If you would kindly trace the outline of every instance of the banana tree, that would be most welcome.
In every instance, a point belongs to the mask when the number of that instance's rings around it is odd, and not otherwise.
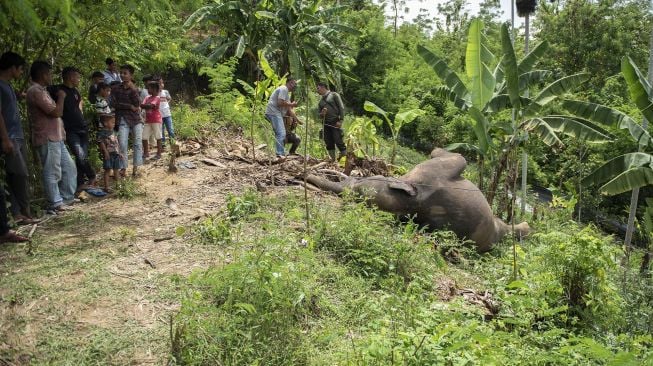
[[[345,128],[345,141],[347,145],[347,151],[360,158],[368,155],[370,146],[372,149],[372,155],[379,147],[379,140],[377,136],[375,122],[373,119],[364,117],[357,117]]]
[[[398,112],[393,120],[390,119],[386,112],[375,104],[369,101],[365,101],[364,108],[366,111],[378,114],[383,117],[390,129],[393,143],[391,155],[390,164],[394,164],[394,160],[396,156],[396,152],[398,141],[397,142],[400,129],[406,124],[411,123],[416,118],[426,113],[420,109],[414,109]]]
[[[451,101],[458,108],[469,115],[473,122],[473,130],[479,145],[475,147],[481,161],[493,161],[496,150],[503,152],[496,162],[495,173],[487,193],[488,202],[492,203],[507,160],[511,152],[523,143],[525,132],[534,133],[546,144],[552,147],[563,147],[559,134],[568,135],[591,142],[606,142],[610,135],[607,131],[582,118],[566,115],[543,115],[547,107],[554,101],[585,81],[588,77],[582,73],[561,78],[545,86],[532,99],[525,96],[531,85],[541,82],[552,74],[547,71],[533,68],[545,53],[548,45],[542,42],[518,63],[507,26],[502,24],[501,31],[502,57],[491,72],[490,67],[494,57],[487,48],[481,20],[475,18],[470,25],[466,57],[467,76],[471,81],[469,87],[464,84],[459,76],[448,67],[444,59],[422,46],[418,46],[418,53],[446,84],[437,90],[439,95]],[[515,118],[513,123],[507,128],[502,125],[500,112],[510,108]],[[453,148],[463,146],[458,144],[448,147]]]
[[[564,105],[570,112],[588,119],[623,129],[627,129],[632,140],[638,144],[638,152],[629,153],[613,158],[584,178],[580,183],[586,187],[596,184],[602,184],[598,190],[602,193],[608,195],[614,195],[630,191],[635,192],[641,187],[653,184],[653,155],[645,151],[653,147],[650,135],[644,126],[640,125],[631,117],[617,110],[605,106],[584,102],[578,102],[566,101]],[[624,56],[621,63],[621,70],[628,87],[631,98],[644,118],[645,122],[653,120],[653,94],[650,84],[630,58]],[[625,246],[629,248],[634,224],[635,211],[637,204],[637,195],[633,193],[632,207],[628,220],[628,225]]]
[[[270,19],[274,26],[274,32],[272,32],[268,49],[274,50],[279,57],[278,62],[282,73],[289,73],[297,78],[302,76],[306,79],[329,80],[332,84],[339,86],[339,74],[355,77],[347,69],[346,62],[347,58],[345,40],[345,35],[359,35],[360,31],[338,22],[338,15],[347,10],[350,6],[324,6],[322,0],[268,0],[268,10],[256,13],[260,16]]]
[[[644,186],[653,184],[653,155],[643,151],[638,151],[613,158],[584,178],[581,183],[586,187],[596,184],[602,184],[599,190],[602,194],[613,195],[623,193]],[[567,110],[576,115],[590,120],[628,130],[630,136],[639,146],[641,150],[651,149],[653,144],[649,133],[631,117],[615,109],[593,103],[576,101],[565,101],[563,105]],[[622,62],[622,73],[626,81],[632,99],[638,109],[647,120],[653,120],[653,94],[649,83],[629,57],[623,57]]]
[[[218,61],[224,58],[234,56],[239,59],[246,60],[251,80],[255,78],[258,51],[264,48],[269,40],[269,36],[274,30],[272,22],[264,16],[267,9],[266,2],[255,2],[219,0],[211,4],[201,7],[188,17],[184,25],[188,30],[205,24],[220,26],[216,32],[208,35],[204,41],[198,45],[198,51],[208,50],[208,56],[211,61]]]
[[[653,184],[653,155],[643,151],[638,151],[613,158],[584,178],[581,183],[587,187],[597,184],[602,184],[599,188],[600,192],[607,195],[614,195],[630,191],[634,189]],[[592,103],[576,101],[566,101],[563,105],[567,110],[574,114],[590,120],[628,130],[630,136],[638,145],[640,150],[650,150],[653,146],[650,134],[631,117],[615,109]],[[653,92],[649,83],[629,57],[624,57],[621,64],[622,72],[628,86],[631,98],[646,120],[653,120]]]

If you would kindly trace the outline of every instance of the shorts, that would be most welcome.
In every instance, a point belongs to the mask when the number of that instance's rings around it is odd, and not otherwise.
[[[104,160],[103,163],[103,169],[108,170],[116,170],[121,169],[121,158],[118,152],[114,153],[110,153],[109,159]]]
[[[146,123],[143,130],[142,136],[142,140],[146,140],[149,141],[151,137],[154,137],[154,139],[158,140],[162,139],[162,123]]]

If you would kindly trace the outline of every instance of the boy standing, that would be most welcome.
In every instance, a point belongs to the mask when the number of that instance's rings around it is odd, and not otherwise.
[[[147,86],[149,95],[145,98],[141,107],[145,110],[146,118],[146,122],[143,133],[143,155],[144,159],[149,157],[149,141],[152,136],[155,139],[157,144],[157,152],[154,159],[160,160],[162,152],[162,117],[160,111],[159,82],[150,82]]]
[[[160,110],[162,117],[163,126],[162,133],[162,145],[165,149],[165,132],[167,131],[169,139],[174,139],[175,137],[171,112],[169,104],[171,101],[171,96],[168,90],[164,89],[165,85],[162,77],[159,79],[160,93],[159,95],[160,99]]]
[[[29,196],[29,176],[27,164],[27,154],[25,140],[15,92],[11,86],[10,81],[21,78],[25,61],[21,56],[12,52],[6,52],[0,58],[0,145],[4,156],[6,179],[10,195],[11,211],[17,223],[30,224],[35,222],[30,213]]]
[[[60,117],[63,113],[64,101],[66,94],[63,90],[58,90],[56,94],[56,103],[45,88],[51,83],[52,76],[51,67],[46,61],[36,61],[31,65],[30,73],[33,83],[28,90],[26,95],[27,109],[31,127],[32,139],[32,145],[38,152],[42,166],[45,193],[52,209],[56,211],[64,211],[69,209],[67,205],[73,202],[76,185],[75,179],[77,174],[74,163],[65,146],[64,141],[66,136],[63,123]]]
[[[62,75],[63,84],[50,89],[51,94],[54,98],[57,90],[63,90],[65,93],[64,105],[62,118],[66,134],[66,141],[74,156],[77,170],[77,189],[78,191],[95,184],[96,174],[88,159],[89,137],[88,125],[83,115],[82,110],[83,103],[81,95],[77,89],[81,78],[81,73],[74,67],[69,66],[62,69]]]
[[[100,117],[100,122],[103,127],[98,133],[98,141],[102,158],[103,156],[104,180],[104,190],[108,193],[110,193],[109,184],[109,179],[112,172],[117,184],[120,180],[119,170],[121,167],[121,162],[122,158],[120,154],[118,141],[114,133],[114,129],[115,119],[114,115],[108,114],[102,114]]]
[[[120,149],[120,153],[124,158],[121,169],[121,176],[125,175],[128,164],[127,158],[128,154],[128,142],[129,134],[133,133],[133,170],[132,175],[136,178],[138,167],[142,165],[143,151],[142,139],[143,125],[139,110],[140,103],[139,94],[134,84],[133,77],[135,70],[133,66],[127,64],[120,67],[120,75],[122,79],[122,83],[114,86],[112,90],[111,106],[115,109],[115,118],[118,125],[118,137]]]

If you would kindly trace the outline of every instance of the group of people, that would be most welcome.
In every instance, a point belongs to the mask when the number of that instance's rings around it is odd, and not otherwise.
[[[133,66],[126,64],[119,68],[111,58],[106,59],[107,68],[104,72],[96,71],[91,76],[92,80],[87,99],[93,106],[93,118],[84,117],[84,102],[78,89],[82,75],[79,69],[71,66],[62,68],[62,84],[52,85],[52,66],[44,61],[34,61],[30,67],[29,73],[31,84],[25,93],[16,93],[10,82],[21,79],[27,61],[21,56],[10,51],[0,55],[0,140],[11,213],[17,224],[32,224],[39,221],[31,214],[27,145],[20,114],[18,101],[24,98],[30,127],[31,148],[37,153],[42,169],[43,188],[48,204],[48,210],[53,214],[71,209],[70,205],[77,201],[76,194],[84,190],[101,194],[105,192],[96,188],[96,173],[88,156],[91,137],[96,137],[104,172],[104,191],[108,191],[111,174],[117,182],[126,175],[129,135],[133,141],[133,161],[132,176],[138,176],[138,169],[149,156],[150,141],[156,144],[156,153],[151,159],[159,159],[165,146],[164,125],[170,139],[174,138],[170,106],[170,93],[164,89],[163,78],[149,75],[143,79],[145,87],[140,90],[135,86]],[[0,187],[0,242],[19,242],[29,240],[10,229],[5,190]]]
[[[297,101],[291,101],[290,93],[294,91],[298,82],[292,78],[288,78],[285,84],[275,89],[268,101],[265,112],[265,117],[272,125],[275,136],[275,151],[278,158],[285,158],[285,144],[290,142],[291,146],[289,153],[294,154],[301,141],[299,137],[293,132],[299,121],[293,109],[297,106]],[[323,82],[317,82],[317,92],[321,97],[318,103],[317,112],[323,125],[322,134],[331,161],[339,160],[347,154],[346,146],[343,140],[343,125],[345,110],[342,100],[339,94],[330,90],[328,84]],[[339,153],[336,159],[336,147],[338,148]]]

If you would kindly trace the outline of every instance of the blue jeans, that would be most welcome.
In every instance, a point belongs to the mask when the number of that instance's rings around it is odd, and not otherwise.
[[[168,117],[164,117],[162,118],[163,122],[162,137],[162,144],[165,145],[166,138],[165,135],[166,130],[169,138],[175,138],[174,130],[172,122],[172,118],[173,117],[169,116]]]
[[[120,153],[124,159],[121,159],[122,164],[120,169],[126,169],[128,166],[128,142],[130,130],[133,135],[133,163],[135,167],[141,166],[143,163],[143,150],[142,141],[143,123],[138,123],[131,128],[123,118],[120,118],[118,136]]]
[[[280,156],[284,156],[285,154],[284,146],[286,134],[283,118],[281,116],[266,114],[265,117],[271,122],[275,135],[275,147],[276,155]]]
[[[48,141],[47,143],[37,147],[42,167],[44,189],[51,208],[54,208],[73,201],[76,188],[76,179],[77,173],[75,165],[63,141],[54,142]]]

